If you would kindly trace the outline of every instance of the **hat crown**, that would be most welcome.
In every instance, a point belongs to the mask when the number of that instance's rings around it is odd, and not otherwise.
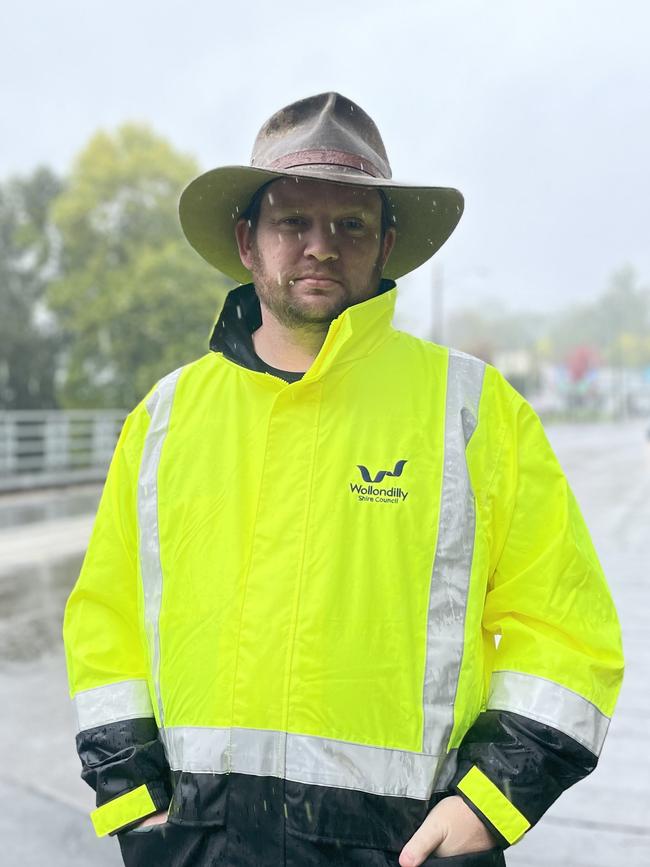
[[[395,243],[384,271],[384,277],[395,279],[413,270],[432,256],[445,242],[456,226],[463,212],[463,197],[455,188],[415,185],[394,180],[384,145],[376,124],[360,106],[336,92],[327,92],[299,100],[273,114],[262,126],[255,140],[250,164],[217,167],[195,178],[183,191],[179,204],[181,225],[190,244],[212,265],[242,283],[250,282],[251,274],[241,261],[234,228],[261,188],[283,177],[301,178],[378,190],[383,193],[396,230]]]
[[[269,169],[283,169],[316,166],[347,167],[375,177],[390,179],[392,174],[384,144],[376,124],[362,108],[349,99],[335,92],[328,92],[302,99],[279,110],[264,123],[255,139],[250,166]]]

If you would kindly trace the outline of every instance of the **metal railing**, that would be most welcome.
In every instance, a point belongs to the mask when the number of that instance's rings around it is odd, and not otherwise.
[[[15,410],[0,412],[0,491],[5,491],[104,480],[114,448],[127,412],[119,410]]]

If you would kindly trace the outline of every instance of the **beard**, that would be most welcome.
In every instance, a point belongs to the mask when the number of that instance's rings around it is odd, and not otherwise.
[[[312,289],[307,293],[302,292],[295,284],[290,275],[279,273],[271,274],[266,268],[255,245],[252,250],[253,266],[251,270],[256,292],[263,304],[282,325],[289,328],[298,328],[312,325],[320,328],[324,325],[328,325],[342,313],[345,309],[370,297],[364,293],[369,286],[373,288],[372,296],[377,293],[381,281],[382,265],[380,257],[375,260],[367,279],[362,286],[352,288],[342,281],[339,275],[330,271],[323,275],[341,281],[335,287],[319,290]]]

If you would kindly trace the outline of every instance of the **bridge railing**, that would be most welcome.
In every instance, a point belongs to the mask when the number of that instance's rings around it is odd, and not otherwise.
[[[104,480],[117,439],[127,413],[120,410],[14,410],[0,412],[0,492],[55,485],[61,485]]]

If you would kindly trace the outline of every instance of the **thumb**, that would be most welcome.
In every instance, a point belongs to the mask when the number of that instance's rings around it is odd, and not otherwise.
[[[433,810],[427,817],[421,826],[413,835],[403,848],[399,858],[399,867],[417,867],[433,852],[439,847],[446,837],[446,831],[443,824]]]

